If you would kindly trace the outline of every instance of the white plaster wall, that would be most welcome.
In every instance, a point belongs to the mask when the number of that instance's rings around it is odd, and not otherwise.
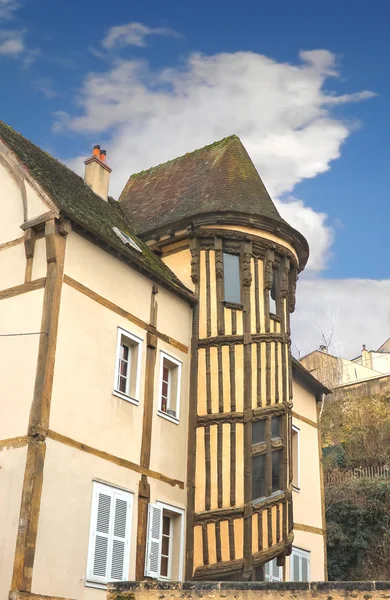
[[[0,440],[26,434],[35,381],[38,349],[40,336],[36,335],[0,337],[0,409],[1,413],[0,424]],[[0,334],[37,332],[41,331],[41,322],[44,288],[6,299],[0,300]]]
[[[20,505],[27,451],[27,447],[21,447],[23,448],[7,449],[0,450],[0,599],[6,599],[11,586],[15,550],[19,518]]]
[[[325,577],[324,560],[324,539],[322,535],[306,532],[294,530],[294,536],[293,547],[308,551],[310,552],[310,581],[324,581]],[[290,576],[291,556],[286,559],[286,581],[290,581]]]

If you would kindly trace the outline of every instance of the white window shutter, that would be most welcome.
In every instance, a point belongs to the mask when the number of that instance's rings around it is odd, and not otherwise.
[[[271,577],[270,576],[270,562],[266,562],[264,565],[264,577],[265,581],[270,581]]]
[[[121,581],[127,576],[129,559],[129,536],[131,513],[131,505],[128,495],[115,490],[114,494],[112,528],[112,544],[110,565],[109,580],[114,580]]]
[[[300,557],[296,554],[292,553],[293,563],[293,581],[298,582],[300,581]]]
[[[156,505],[149,504],[148,509],[148,524],[147,547],[145,562],[145,576],[156,578],[160,577],[161,538],[162,534],[162,519],[163,513],[162,508]]]
[[[273,576],[273,581],[281,581],[281,569],[277,564],[277,560],[276,558],[272,560]]]
[[[301,572],[302,570],[301,576],[302,574],[301,581],[305,582],[309,580],[308,567],[308,560],[306,557],[302,556],[301,559]]]
[[[107,579],[107,563],[109,550],[110,534],[110,524],[113,499],[113,493],[109,490],[103,490],[96,486],[93,501],[93,510],[91,520],[90,555],[88,575],[91,580],[105,582]]]

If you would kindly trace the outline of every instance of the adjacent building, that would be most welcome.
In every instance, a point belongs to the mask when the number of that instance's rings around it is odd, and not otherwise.
[[[319,406],[327,389],[291,358],[289,317],[295,306],[296,278],[308,259],[307,241],[281,218],[239,139],[234,136],[130,178],[118,202],[108,196],[110,171],[105,152],[95,145],[92,156],[86,160],[84,180],[6,125],[0,123],[0,386],[3,418],[0,423],[0,595],[27,598],[33,594],[78,600],[102,598],[107,581],[150,577],[164,579],[324,579],[325,571],[323,504],[318,430]]]

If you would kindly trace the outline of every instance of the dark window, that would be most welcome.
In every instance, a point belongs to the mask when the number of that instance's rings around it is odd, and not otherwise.
[[[252,457],[252,497],[254,500],[266,496],[265,477],[265,461],[266,457],[265,454],[260,454]]]
[[[237,303],[241,303],[240,278],[240,273],[239,256],[227,253],[223,253],[224,275],[224,300],[228,302]]]
[[[270,291],[270,313],[277,315],[279,312],[279,302],[278,298],[279,288],[279,269],[274,267],[273,272],[272,287]]]
[[[252,445],[257,444],[265,442],[265,420],[260,420],[252,423]]]
[[[271,435],[272,439],[283,437],[281,435],[282,416],[274,416],[273,418],[272,416],[271,427]]]
[[[272,492],[276,492],[282,488],[282,458],[283,454],[282,449],[272,451]]]

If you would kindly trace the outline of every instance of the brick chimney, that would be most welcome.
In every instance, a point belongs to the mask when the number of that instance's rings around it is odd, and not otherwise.
[[[105,200],[108,201],[108,194],[110,174],[112,170],[105,162],[106,158],[106,150],[101,150],[99,145],[95,145],[92,154],[85,162],[85,170],[84,179],[94,192]]]

